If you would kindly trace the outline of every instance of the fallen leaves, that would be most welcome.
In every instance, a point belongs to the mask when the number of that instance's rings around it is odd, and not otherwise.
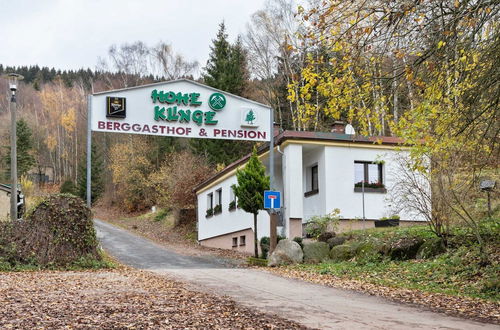
[[[443,312],[447,314],[489,322],[500,324],[500,303],[466,297],[460,297],[437,293],[432,293],[402,288],[396,288],[378,285],[357,280],[340,278],[329,274],[321,274],[313,272],[293,269],[289,267],[278,267],[276,268],[259,268],[262,270],[267,271],[280,276],[302,280],[313,283],[338,288],[363,292],[372,295],[384,297],[394,301],[419,305],[431,310]]]
[[[305,328],[298,324],[278,317],[261,313],[239,305],[227,298],[187,290],[181,283],[145,272],[127,269],[92,272],[40,272],[0,273],[0,328],[61,328],[65,327],[78,328],[211,328],[249,328],[286,329]]]

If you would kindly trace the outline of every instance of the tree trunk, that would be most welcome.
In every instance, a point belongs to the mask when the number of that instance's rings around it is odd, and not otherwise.
[[[258,258],[258,246],[257,229],[257,215],[258,214],[254,213],[254,250],[255,258]]]

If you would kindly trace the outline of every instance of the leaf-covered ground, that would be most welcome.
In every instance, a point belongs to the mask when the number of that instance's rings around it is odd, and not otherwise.
[[[438,293],[424,292],[419,290],[386,286],[370,283],[365,281],[338,277],[330,274],[322,274],[306,270],[297,269],[300,267],[280,267],[276,268],[265,268],[264,270],[282,276],[301,280],[317,284],[357,291],[373,295],[384,297],[397,302],[408,303],[418,305],[430,310],[442,312],[451,315],[474,319],[482,321],[500,324],[500,303],[496,302],[486,301],[482,299],[465,297],[461,297]]]
[[[15,272],[0,273],[0,329],[15,328],[23,329],[46,328],[156,328],[252,328],[285,329],[304,328],[297,324],[278,317],[257,312],[237,304],[229,298],[209,295],[188,290],[180,283],[149,273],[126,269],[90,272]]]

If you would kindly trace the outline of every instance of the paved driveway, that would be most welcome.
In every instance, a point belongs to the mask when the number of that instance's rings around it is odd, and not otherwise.
[[[340,289],[331,288],[277,276],[256,270],[232,267],[218,258],[183,256],[153,242],[102,221],[95,220],[98,238],[106,250],[124,264],[162,274],[187,282],[189,287],[196,290],[229,296],[240,303],[270,313],[277,314],[285,318],[299,322],[310,327],[327,329],[500,329],[500,327],[448,316],[401,304],[394,303],[382,298]]]

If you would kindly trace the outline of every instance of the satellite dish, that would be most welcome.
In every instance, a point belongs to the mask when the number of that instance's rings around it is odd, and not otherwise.
[[[355,135],[356,133],[354,128],[351,124],[347,124],[345,127],[345,134],[351,135]]]

